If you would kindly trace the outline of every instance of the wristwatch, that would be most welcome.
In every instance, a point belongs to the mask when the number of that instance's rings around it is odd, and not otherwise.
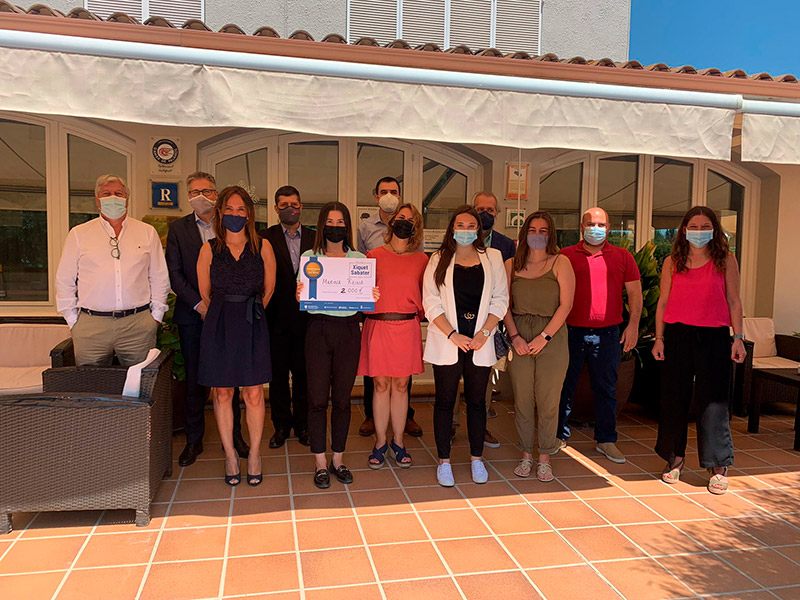
[[[540,335],[548,342],[552,340],[552,336],[543,331],[542,331]]]
[[[485,337],[489,337],[490,333],[491,332],[487,329],[482,329],[481,332]]]
[[[744,339],[744,335],[742,334],[737,334],[733,335],[733,337],[734,340],[742,340]]]

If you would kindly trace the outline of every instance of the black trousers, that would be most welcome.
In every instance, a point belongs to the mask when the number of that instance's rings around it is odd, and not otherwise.
[[[331,401],[331,448],[333,452],[344,452],[351,418],[351,395],[359,362],[361,334],[358,317],[333,317],[322,315],[309,315],[305,343],[307,363],[308,403],[308,422],[311,441],[311,453],[325,453],[327,433],[327,410],[329,394]]]
[[[664,334],[664,357],[661,378],[662,385],[658,437],[655,450],[660,457],[671,463],[676,457],[685,457],[690,406],[694,394],[700,467],[706,468],[728,466],[734,463],[734,452],[729,423],[730,415],[730,381],[732,368],[730,331],[727,327],[698,327],[677,323],[666,324]]]
[[[373,407],[374,385],[372,377],[364,376],[363,379],[364,392],[363,401],[364,410],[366,419],[373,419]],[[407,419],[414,419],[415,412],[411,404],[411,397],[412,377],[409,375],[408,390],[409,406],[407,415]]]
[[[482,456],[486,430],[485,396],[492,367],[475,366],[473,362],[473,351],[465,352],[459,349],[457,363],[450,365],[433,365],[435,386],[434,423],[434,433],[439,459],[450,459],[451,435],[454,408],[459,389],[459,383],[463,375],[464,383],[464,395],[467,417],[467,428],[471,455],[477,457]]]
[[[204,436],[205,426],[204,414],[206,399],[206,388],[198,384],[198,370],[202,324],[178,325],[181,350],[185,360],[186,382],[186,399],[184,411],[184,424],[187,443],[196,443],[201,442]],[[239,389],[235,387],[232,406],[233,410],[233,430],[234,436],[241,436],[241,414]]]
[[[272,371],[272,379],[269,386],[271,413],[271,420],[276,431],[280,430],[287,431],[293,428],[296,436],[308,429],[307,381],[305,351],[305,328],[297,326],[296,320],[286,324],[274,323],[270,325],[270,343]],[[292,384],[290,388],[290,373]]]

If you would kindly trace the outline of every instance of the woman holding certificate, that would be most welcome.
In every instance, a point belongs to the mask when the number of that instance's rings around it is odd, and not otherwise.
[[[436,391],[434,409],[434,433],[440,463],[437,470],[437,479],[440,485],[449,487],[455,484],[450,462],[451,430],[455,402],[459,389],[459,380],[464,377],[464,392],[467,409],[467,427],[470,446],[472,479],[476,483],[485,483],[489,478],[482,457],[486,426],[485,392],[492,367],[496,361],[493,338],[497,325],[507,312],[509,300],[507,277],[500,250],[484,247],[479,216],[471,206],[462,206],[455,211],[447,227],[441,247],[431,258],[423,278],[423,305],[429,322],[424,359],[433,364]]]
[[[378,469],[383,466],[386,454],[390,446],[396,465],[410,468],[412,460],[404,445],[403,438],[407,420],[409,376],[424,372],[420,321],[423,313],[422,302],[422,278],[429,259],[421,250],[423,235],[422,216],[412,204],[402,204],[389,221],[384,245],[369,252],[366,257],[376,259],[376,285],[382,292],[382,298],[376,304],[374,312],[364,313],[365,319],[361,341],[361,350],[358,374],[374,378],[373,410],[376,436],[376,444],[368,460],[369,468]],[[386,431],[391,418],[393,437],[388,443]]]
[[[358,367],[361,339],[358,313],[354,310],[310,310],[306,333],[307,387],[311,449],[316,458],[315,485],[321,489],[330,488],[330,475],[334,475],[338,481],[346,485],[353,482],[352,472],[342,463],[351,417],[351,394]],[[345,205],[338,202],[329,202],[320,209],[314,244],[311,250],[304,252],[301,256],[337,258],[365,258],[364,254],[354,250],[351,217]],[[329,393],[331,400],[331,448],[333,455],[329,466],[326,461],[327,413]],[[298,273],[297,298],[299,302],[304,285]],[[378,288],[373,288],[373,299],[379,299]]]

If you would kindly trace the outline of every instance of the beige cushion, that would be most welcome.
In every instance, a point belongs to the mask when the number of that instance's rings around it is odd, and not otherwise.
[[[42,392],[42,372],[51,366],[46,364],[45,365],[18,367],[0,366],[0,395],[35,393]]]
[[[69,327],[65,324],[0,324],[0,367],[29,367],[50,364],[50,352],[57,344],[70,337]],[[0,383],[1,387],[5,383]]]
[[[800,366],[800,362],[793,361],[782,357],[775,356],[771,357],[753,358],[753,367],[761,369],[776,369],[791,368],[796,369]]]
[[[754,342],[753,358],[772,357],[778,356],[775,341],[774,321],[770,318],[745,318],[743,324],[743,331],[745,339]]]

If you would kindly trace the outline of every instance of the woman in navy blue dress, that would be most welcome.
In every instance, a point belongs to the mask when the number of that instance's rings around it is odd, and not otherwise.
[[[233,445],[232,401],[234,388],[241,387],[246,407],[246,416],[250,439],[250,451],[247,462],[247,479],[250,486],[260,485],[262,479],[260,449],[265,413],[263,385],[271,380],[269,337],[264,310],[274,290],[276,265],[271,245],[256,234],[254,203],[242,187],[230,186],[221,191],[217,203],[214,224],[216,239],[204,244],[200,252],[197,266],[199,290],[208,307],[202,330],[198,380],[201,385],[213,388],[215,416],[225,454],[225,482],[236,486],[241,480],[238,456]]]

